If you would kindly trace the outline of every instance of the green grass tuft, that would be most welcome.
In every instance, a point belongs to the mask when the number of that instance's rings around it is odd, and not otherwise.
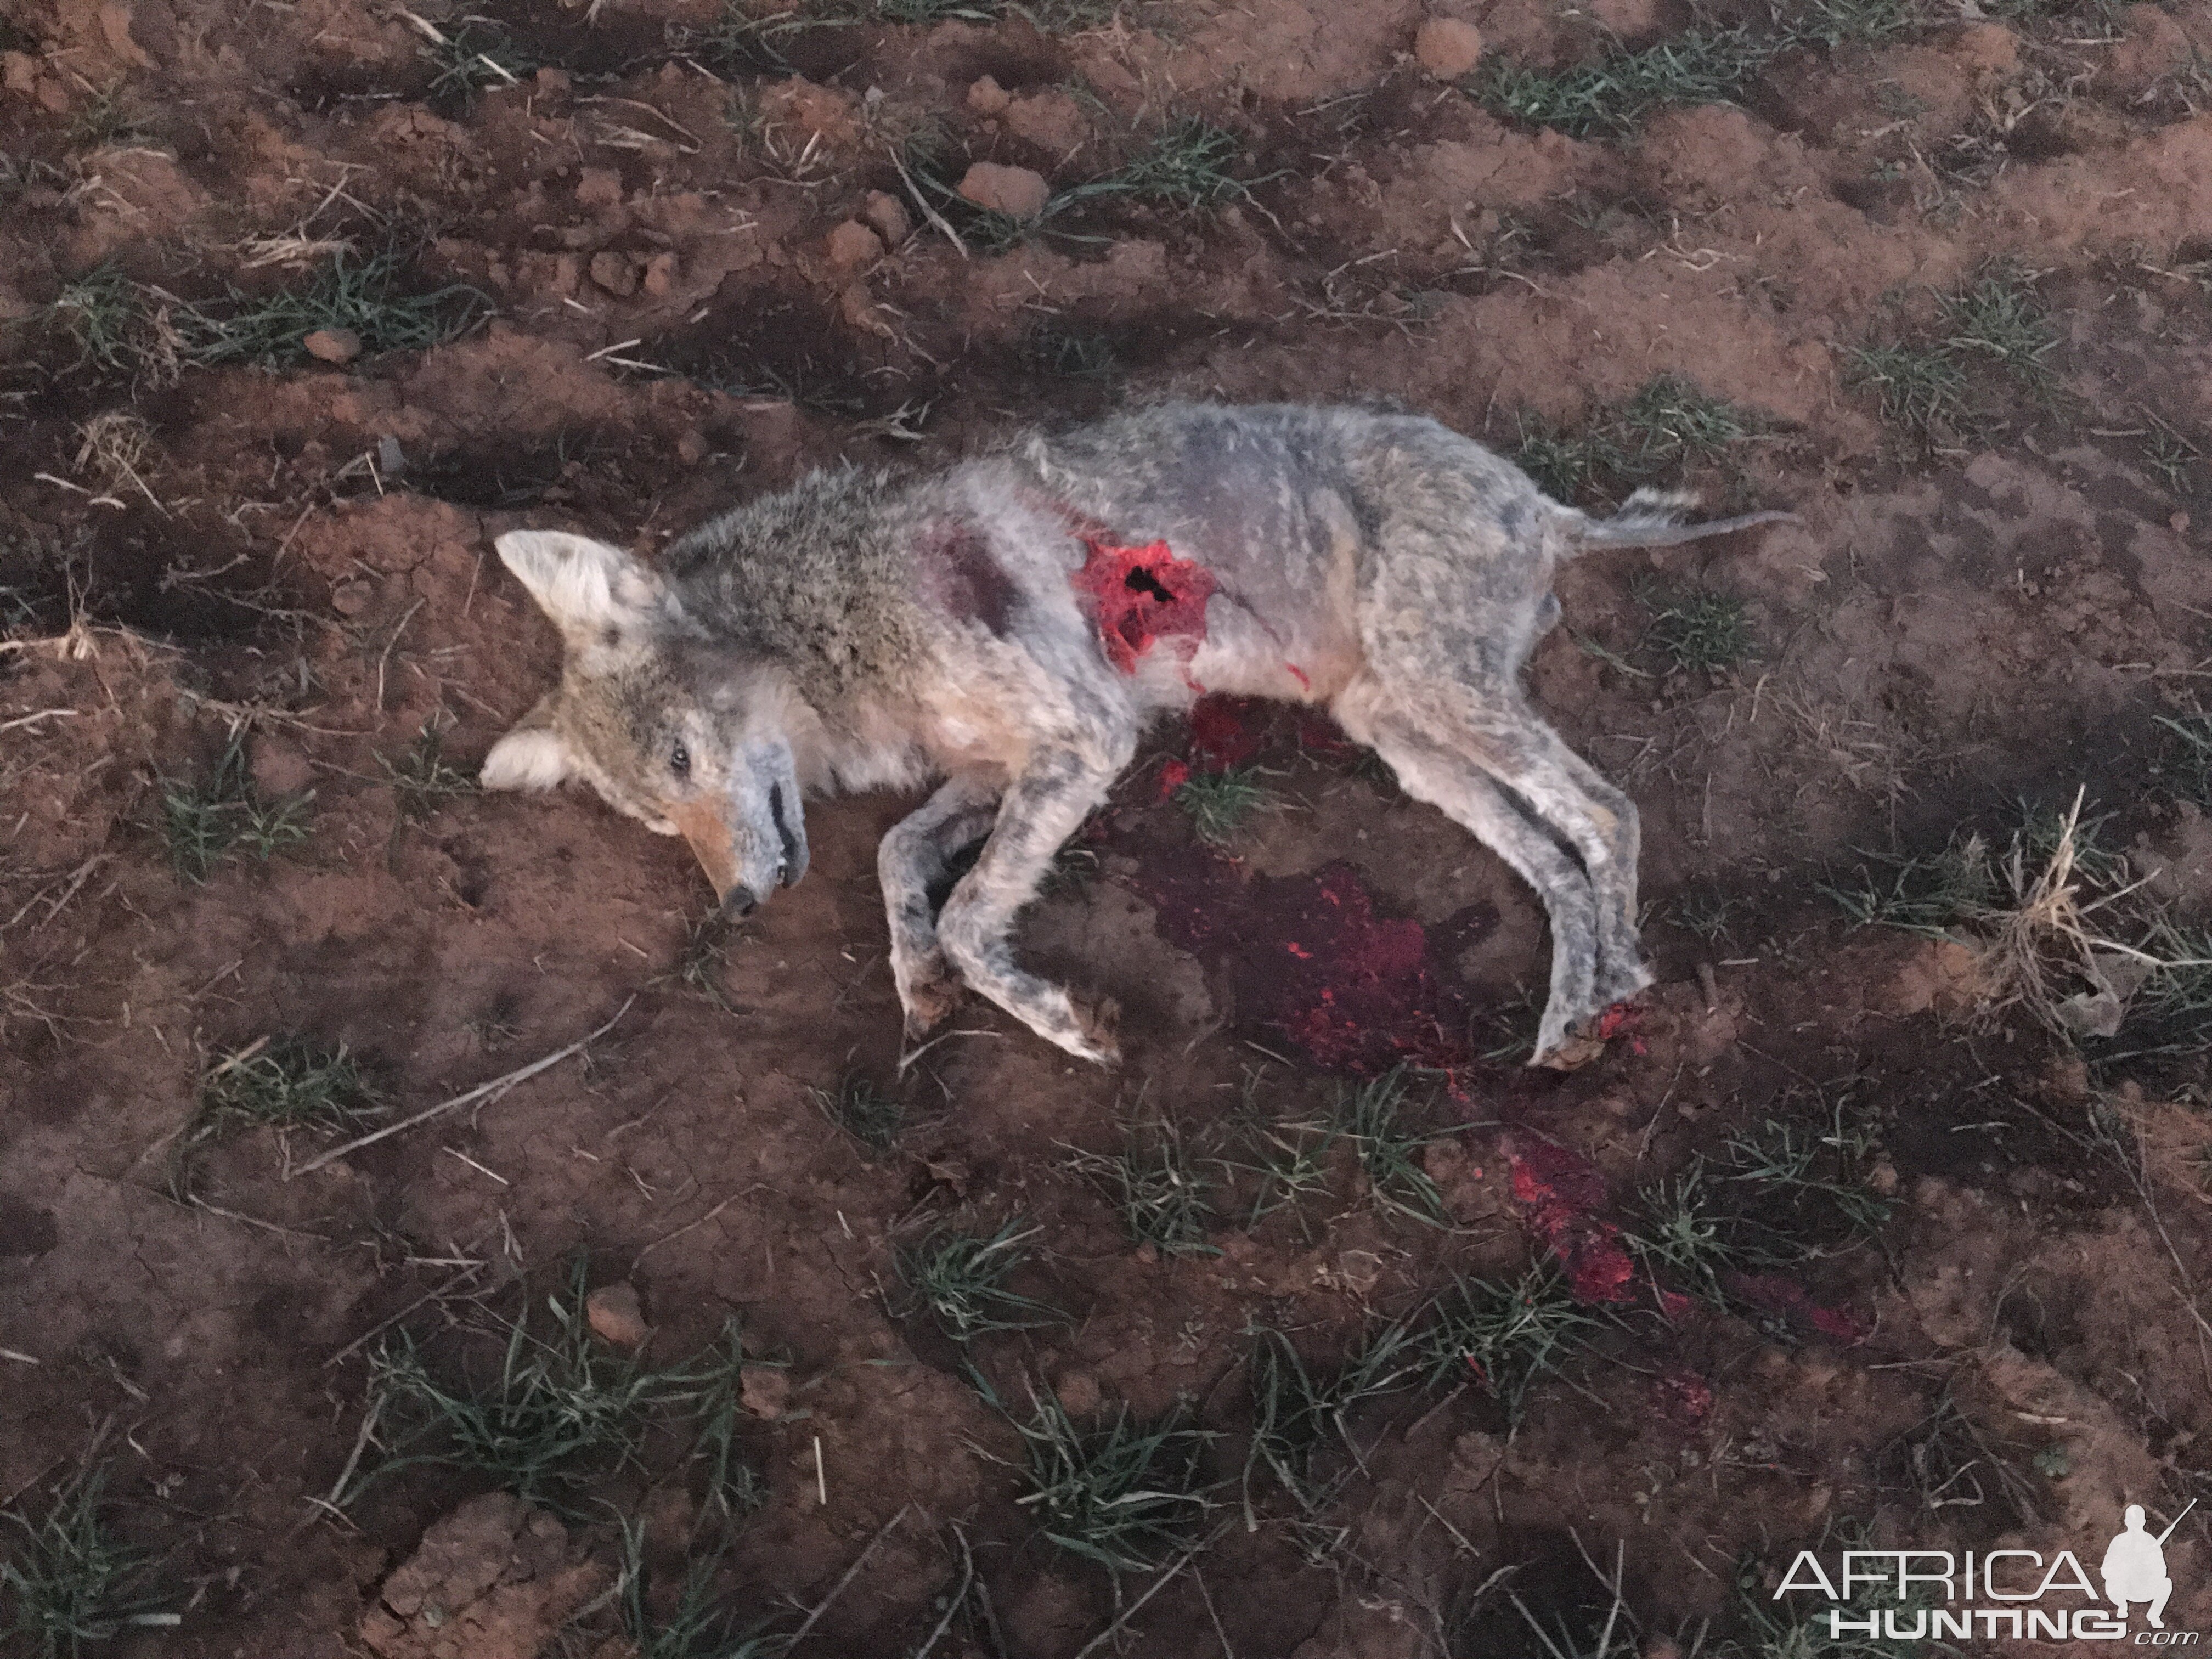
[[[1143,203],[1191,213],[1249,196],[1249,187],[1229,171],[1243,156],[1243,143],[1234,132],[1195,116],[1185,116],[1171,123],[1125,166],[1091,185],[1091,193],[1125,193]]]
[[[1455,1279],[1453,1289],[1437,1300],[1419,1334],[1426,1386],[1438,1389],[1470,1380],[1500,1404],[1510,1426],[1521,1422],[1532,1389],[1588,1346],[1604,1322],[1574,1299],[1558,1268],[1548,1263],[1533,1267],[1512,1285]]]
[[[1174,803],[1188,816],[1200,838],[1213,845],[1225,844],[1256,813],[1273,809],[1278,803],[1277,793],[1259,781],[1257,768],[1230,767],[1216,772],[1195,772],[1174,791]]]
[[[1559,431],[1522,420],[1514,460],[1548,495],[1570,503],[1602,487],[1644,483],[1678,471],[1689,462],[1723,455],[1731,446],[1764,433],[1766,425],[1757,415],[1710,395],[1681,377],[1665,374],[1650,380],[1627,402],[1600,410],[1577,431]]]
[[[1335,1136],[1352,1144],[1366,1182],[1370,1202],[1379,1210],[1436,1227],[1449,1226],[1449,1218],[1439,1191],[1421,1164],[1421,1148],[1446,1132],[1425,1133],[1407,1129],[1401,1121],[1408,1097],[1404,1067],[1340,1095],[1331,1123]]]
[[[1201,1460],[1213,1433],[1187,1425],[1178,1413],[1147,1426],[1133,1421],[1126,1404],[1100,1429],[1078,1429],[1054,1395],[1032,1394],[1032,1418],[1014,1425],[1026,1443],[1025,1492],[1016,1501],[1032,1514],[1044,1538],[1062,1549],[1117,1573],[1154,1571],[1186,1544],[1213,1505],[1208,1485],[1201,1475]]]
[[[733,1326],[695,1369],[651,1370],[638,1354],[617,1355],[592,1334],[585,1310],[588,1261],[578,1256],[565,1293],[544,1298],[551,1328],[542,1337],[530,1328],[529,1306],[502,1328],[505,1340],[496,1373],[485,1383],[449,1385],[436,1374],[411,1335],[403,1333],[385,1341],[373,1358],[370,1396],[391,1454],[363,1476],[341,1502],[349,1502],[372,1482],[416,1464],[453,1468],[474,1473],[532,1503],[563,1507],[585,1486],[634,1462],[655,1424],[679,1413],[702,1418],[709,1435],[721,1421],[722,1446],[702,1436],[700,1453],[715,1461],[717,1492],[728,1491],[734,1480],[729,1442],[742,1346]]]
[[[398,796],[402,820],[420,823],[433,815],[445,801],[477,793],[477,786],[471,776],[446,763],[442,757],[442,735],[434,721],[422,725],[413,744],[397,759],[380,755],[379,758]]]
[[[175,317],[184,360],[204,366],[244,363],[272,368],[291,367],[308,360],[302,341],[318,330],[345,331],[359,337],[365,356],[396,350],[427,350],[458,338],[490,307],[484,295],[466,285],[452,285],[427,293],[407,293],[400,256],[388,250],[359,261],[343,250],[304,286],[256,297],[231,288],[225,301],[182,307]]]
[[[1031,1259],[1024,1246],[1041,1231],[1011,1219],[989,1236],[974,1235],[939,1227],[894,1253],[896,1270],[907,1294],[907,1311],[927,1311],[946,1335],[963,1344],[984,1334],[1042,1328],[1066,1322],[1064,1316],[1048,1304],[1011,1291],[1006,1282]]]
[[[621,1526],[622,1568],[617,1591],[623,1631],[629,1642],[619,1648],[628,1659],[779,1659],[787,1650],[788,1638],[757,1624],[741,1624],[732,1613],[718,1605],[713,1584],[723,1562],[720,1553],[687,1560],[681,1587],[672,1598],[658,1594],[646,1557],[643,1524],[625,1520]]]
[[[1218,1255],[1206,1239],[1206,1229],[1215,1218],[1210,1203],[1211,1186],[1185,1153],[1178,1131],[1171,1125],[1161,1123],[1147,1136],[1130,1129],[1123,1152],[1115,1156],[1073,1150],[1069,1167],[1097,1183],[1115,1204],[1131,1240],[1170,1255]]]
[[[277,1128],[336,1132],[357,1127],[386,1110],[374,1087],[343,1043],[330,1050],[297,1036],[283,1036],[258,1042],[220,1061],[204,1076],[199,1088],[199,1113],[210,1123],[236,1122]]]
[[[80,1474],[64,1487],[44,1520],[35,1524],[15,1510],[3,1516],[22,1531],[25,1540],[0,1564],[0,1580],[14,1603],[12,1629],[27,1652],[46,1659],[78,1659],[88,1644],[107,1644],[130,1628],[174,1626],[180,1615],[164,1610],[167,1598],[154,1593],[149,1583],[154,1555],[116,1539],[101,1517],[106,1470],[95,1468]]]
[[[36,314],[43,330],[71,343],[78,354],[72,368],[110,374],[136,373],[145,364],[148,344],[148,316],[140,289],[118,267],[104,263],[64,285],[55,299]]]
[[[903,1124],[904,1107],[896,1097],[883,1091],[866,1076],[853,1074],[842,1079],[835,1089],[812,1088],[809,1091],[828,1120],[873,1152],[890,1151]]]
[[[1243,1498],[1248,1525],[1255,1522],[1255,1478],[1263,1473],[1289,1494],[1300,1509],[1310,1513],[1328,1500],[1331,1488],[1316,1479],[1313,1468],[1321,1452],[1334,1440],[1352,1449],[1347,1415],[1359,1403],[1418,1383],[1425,1364],[1421,1342],[1401,1322],[1385,1326],[1331,1376],[1319,1377],[1306,1365],[1285,1333],[1262,1328],[1250,1333],[1257,1339],[1249,1364],[1255,1425],[1243,1474]]]
[[[1495,63],[1473,88],[1478,101],[1499,116],[1557,129],[1576,137],[1622,137],[1632,133],[1646,117],[1662,107],[1731,102],[1788,44],[1787,40],[1760,35],[1749,29],[1698,27],[1642,50],[1613,49],[1600,58],[1554,71],[1534,70],[1504,60]]]
[[[1752,656],[1754,642],[1745,602],[1735,597],[1695,587],[1665,598],[1645,596],[1645,602],[1652,612],[1647,639],[1678,668],[1688,672],[1717,672],[1735,666]]]
[[[2008,266],[1989,267],[1971,288],[1938,298],[1937,332],[1931,337],[1867,345],[1851,354],[1846,380],[1876,392],[1884,420],[1929,444],[1955,437],[1970,420],[1972,368],[1990,364],[2002,369],[2014,386],[2047,403],[2058,391],[2057,376],[2046,360],[2058,341],[2027,277]]]
[[[234,731],[211,775],[203,782],[160,777],[161,827],[173,866],[181,878],[196,884],[204,883],[216,864],[241,854],[264,863],[278,850],[305,842],[310,831],[302,818],[314,795],[312,789],[264,804],[253,787],[246,759],[243,731]]]
[[[471,16],[438,42],[423,44],[420,52],[434,70],[428,96],[433,99],[458,98],[471,100],[483,90],[511,85],[534,73],[540,64],[494,20]]]

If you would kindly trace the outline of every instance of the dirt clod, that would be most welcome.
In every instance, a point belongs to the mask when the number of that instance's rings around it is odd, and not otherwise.
[[[1012,101],[1011,96],[993,76],[986,75],[975,81],[969,88],[966,98],[967,106],[978,115],[991,117],[1002,113]]]
[[[1480,30],[1471,23],[1454,18],[1431,18],[1423,22],[1415,34],[1414,51],[1419,62],[1426,72],[1438,80],[1455,80],[1471,73],[1481,58],[1485,41]]]
[[[905,207],[897,198],[884,191],[870,191],[865,199],[860,216],[888,247],[897,248],[911,233],[912,221]]]
[[[977,206],[1022,220],[1036,217],[1050,199],[1051,190],[1045,178],[1030,168],[979,161],[968,169],[958,185],[959,196]]]
[[[848,270],[866,267],[882,257],[884,245],[875,231],[856,220],[846,220],[832,228],[826,240],[825,252],[833,268]]]
[[[360,336],[353,331],[340,327],[316,329],[307,334],[301,342],[303,349],[311,356],[322,362],[342,365],[351,362],[361,355],[363,346]]]
[[[556,1517],[503,1492],[472,1498],[428,1529],[414,1557],[391,1575],[360,1620],[361,1640],[381,1659],[533,1659],[562,1623],[613,1580],[612,1567],[573,1547],[567,1529]]]
[[[634,1348],[642,1344],[652,1333],[643,1316],[637,1291],[629,1281],[618,1281],[592,1291],[586,1298],[586,1312],[592,1331],[603,1339],[618,1346]]]

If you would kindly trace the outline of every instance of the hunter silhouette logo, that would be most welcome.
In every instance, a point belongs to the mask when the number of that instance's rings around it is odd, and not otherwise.
[[[1813,1631],[1833,1642],[1850,1635],[1894,1641],[1954,1638],[2118,1641],[2159,1648],[2197,1644],[2200,1632],[2166,1630],[2163,1616],[2174,1587],[2166,1566],[2164,1547],[2196,1504],[2194,1498],[2161,1533],[2149,1533],[2142,1504],[2126,1506],[2121,1531],[2111,1538],[2099,1566],[2102,1594],[2073,1550],[2002,1549],[1960,1554],[1934,1549],[1844,1550],[1832,1576],[1813,1550],[1801,1550],[1773,1595],[1816,1591],[1832,1605],[1814,1615]],[[2130,1632],[2130,1609],[2143,1605],[2146,1627]]]
[[[2164,1531],[2154,1537],[2145,1531],[2145,1512],[2142,1505],[2130,1504],[2124,1514],[2124,1530],[2112,1539],[2102,1560],[2100,1574],[2107,1595],[2123,1620],[2127,1618],[2130,1601],[2148,1601],[2147,1619],[2152,1627],[2163,1629],[2162,1614],[2173,1588],[2165,1565],[2163,1545],[2196,1503],[2195,1499]]]

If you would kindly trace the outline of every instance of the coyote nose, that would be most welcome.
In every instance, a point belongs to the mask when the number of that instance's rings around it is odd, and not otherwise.
[[[720,914],[726,919],[733,920],[745,917],[757,907],[757,900],[751,888],[739,883],[728,890],[720,904]]]

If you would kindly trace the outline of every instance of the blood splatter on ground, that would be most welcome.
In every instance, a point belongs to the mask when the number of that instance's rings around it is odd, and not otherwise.
[[[1610,1204],[1610,1194],[1602,1175],[1586,1158],[1550,1142],[1531,1138],[1516,1147],[1510,1158],[1512,1189],[1529,1230],[1565,1270],[1570,1290],[1579,1301],[1594,1304],[1622,1304],[1633,1299],[1634,1266],[1620,1242],[1620,1228],[1597,1212]]]

